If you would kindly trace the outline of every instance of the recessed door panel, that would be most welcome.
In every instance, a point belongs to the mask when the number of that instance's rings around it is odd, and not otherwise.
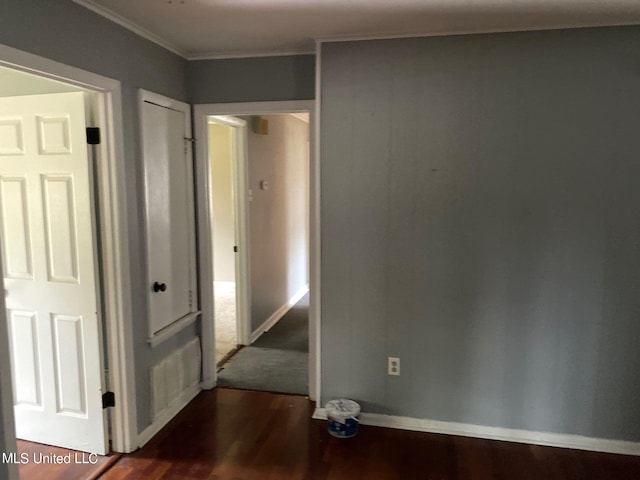
[[[31,244],[27,195],[27,180],[25,175],[16,177],[0,177],[0,198],[2,206],[1,219],[2,243],[4,247],[3,251],[4,255],[3,262],[6,278],[29,280],[33,279]]]
[[[24,148],[22,128],[22,118],[4,118],[0,117],[0,156],[5,155],[20,155],[24,154]]]
[[[68,116],[37,116],[38,128],[38,137],[39,153],[42,155],[48,155],[71,154],[70,124]]]
[[[74,200],[73,181],[71,175],[42,175],[42,182],[44,213],[44,217],[46,229],[46,246],[49,281],[78,283],[78,256],[76,238],[76,221],[74,208],[75,204]]]
[[[41,379],[37,329],[37,313],[32,311],[8,310],[10,345],[11,345],[14,404],[28,407],[42,407],[41,392]]]
[[[51,314],[55,368],[55,374],[57,397],[57,411],[61,413],[86,416],[86,387],[84,382],[85,374],[84,355],[82,337],[82,317],[58,314]]]

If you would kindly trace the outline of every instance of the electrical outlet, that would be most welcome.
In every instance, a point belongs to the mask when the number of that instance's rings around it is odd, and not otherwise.
[[[388,375],[400,376],[400,358],[396,357],[388,357]]]

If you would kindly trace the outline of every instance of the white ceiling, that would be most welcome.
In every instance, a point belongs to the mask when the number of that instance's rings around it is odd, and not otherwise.
[[[73,0],[189,59],[282,54],[313,51],[316,39],[355,38],[511,31],[596,26],[640,24],[640,0]]]

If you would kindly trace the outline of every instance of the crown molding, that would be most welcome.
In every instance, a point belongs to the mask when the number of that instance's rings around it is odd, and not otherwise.
[[[215,60],[241,58],[270,57],[316,54],[317,48],[307,48],[269,51],[241,50],[225,53],[213,51],[200,53],[185,51],[174,44],[144,28],[132,21],[110,10],[93,0],[72,0],[76,3],[104,17],[146,39],[190,61],[195,60]],[[322,43],[375,40],[448,36],[500,33],[511,33],[533,31],[556,30],[584,28],[600,28],[637,25],[640,23],[619,22],[604,24],[567,24],[552,26],[537,26],[467,30],[449,30],[437,32],[388,33],[382,34],[348,34],[314,38],[316,46],[319,47]]]
[[[188,53],[172,43],[144,28],[132,21],[112,11],[92,0],[72,0],[76,3],[104,17],[146,39],[188,60],[211,60],[241,58],[285,56],[315,54],[315,48],[266,51],[238,51],[227,53],[214,52],[192,53]]]
[[[317,45],[324,43],[356,41],[379,40],[431,37],[502,33],[514,33],[536,31],[548,31],[574,29],[615,27],[640,25],[638,23],[621,22],[617,23],[597,24],[567,24],[552,26],[543,26],[511,27],[470,30],[451,30],[436,32],[390,33],[380,34],[373,33],[367,34],[350,34],[319,37],[315,39]]]
[[[287,56],[304,55],[313,55],[317,52],[315,48],[308,48],[306,49],[280,50],[270,51],[239,51],[227,53],[218,53],[214,52],[206,53],[196,53],[186,55],[187,60],[216,60],[223,59],[244,58],[267,57]]]
[[[74,0],[72,1],[102,16],[144,38],[166,49],[175,54],[187,59],[187,53],[172,43],[149,31],[132,21],[116,13],[97,3],[93,0]]]

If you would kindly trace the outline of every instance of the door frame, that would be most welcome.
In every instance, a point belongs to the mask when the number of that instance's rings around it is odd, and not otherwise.
[[[248,148],[247,121],[228,115],[207,115],[207,149],[209,144],[209,134],[208,125],[212,123],[224,125],[234,129],[236,135],[234,140],[233,149],[232,168],[234,223],[235,246],[239,247],[234,259],[236,292],[236,329],[237,343],[243,345],[250,345],[251,328],[250,307],[250,284],[249,277],[250,267],[248,207]],[[211,241],[215,236],[214,223],[211,219]],[[211,213],[213,211],[213,193],[209,196]],[[215,260],[212,247],[212,265]],[[211,193],[211,183],[208,189]],[[212,279],[215,281],[215,274]]]
[[[8,330],[6,318],[5,295],[0,295],[0,422],[0,434],[4,433],[4,446],[6,453],[17,452],[13,403],[12,380],[11,375]],[[8,480],[18,480],[18,469],[17,464],[0,462],[0,478],[8,478]],[[0,286],[4,290],[3,278],[0,274]],[[2,257],[0,254],[0,271],[2,271]]]
[[[201,304],[202,316],[202,340],[203,376],[202,389],[210,389],[216,387],[215,344],[213,309],[213,288],[201,288],[213,282],[212,259],[211,218],[210,165],[208,158],[208,116],[216,116],[261,115],[305,112],[309,114],[309,135],[310,139],[309,164],[310,183],[309,200],[309,283],[310,295],[309,318],[309,397],[313,400],[319,401],[320,397],[320,227],[320,169],[316,147],[317,135],[316,100],[302,100],[300,101],[278,101],[202,104],[194,104],[194,118],[196,145],[196,193],[199,231],[198,242]]]
[[[116,405],[108,414],[112,451],[127,453],[137,449],[137,419],[134,368],[132,316],[126,194],[125,159],[123,140],[121,85],[119,81],[0,44],[0,66],[67,83],[96,93],[96,122],[102,133],[102,143],[95,146],[97,188],[94,198],[98,204],[97,210],[100,221],[95,234],[100,237],[102,266],[101,285],[101,296],[105,314],[103,319],[106,335],[104,341],[103,360],[108,354],[109,364],[106,388],[115,394]],[[0,362],[0,375],[3,393],[11,388],[11,369],[8,363]],[[7,430],[5,434],[10,445],[15,449],[15,430]],[[6,327],[1,327],[0,332],[0,342],[4,345],[8,343]],[[3,402],[3,419],[8,412],[13,416],[13,405],[8,406]],[[0,323],[6,326],[6,312],[4,308],[0,310]],[[4,290],[3,279],[0,275],[0,289]]]

